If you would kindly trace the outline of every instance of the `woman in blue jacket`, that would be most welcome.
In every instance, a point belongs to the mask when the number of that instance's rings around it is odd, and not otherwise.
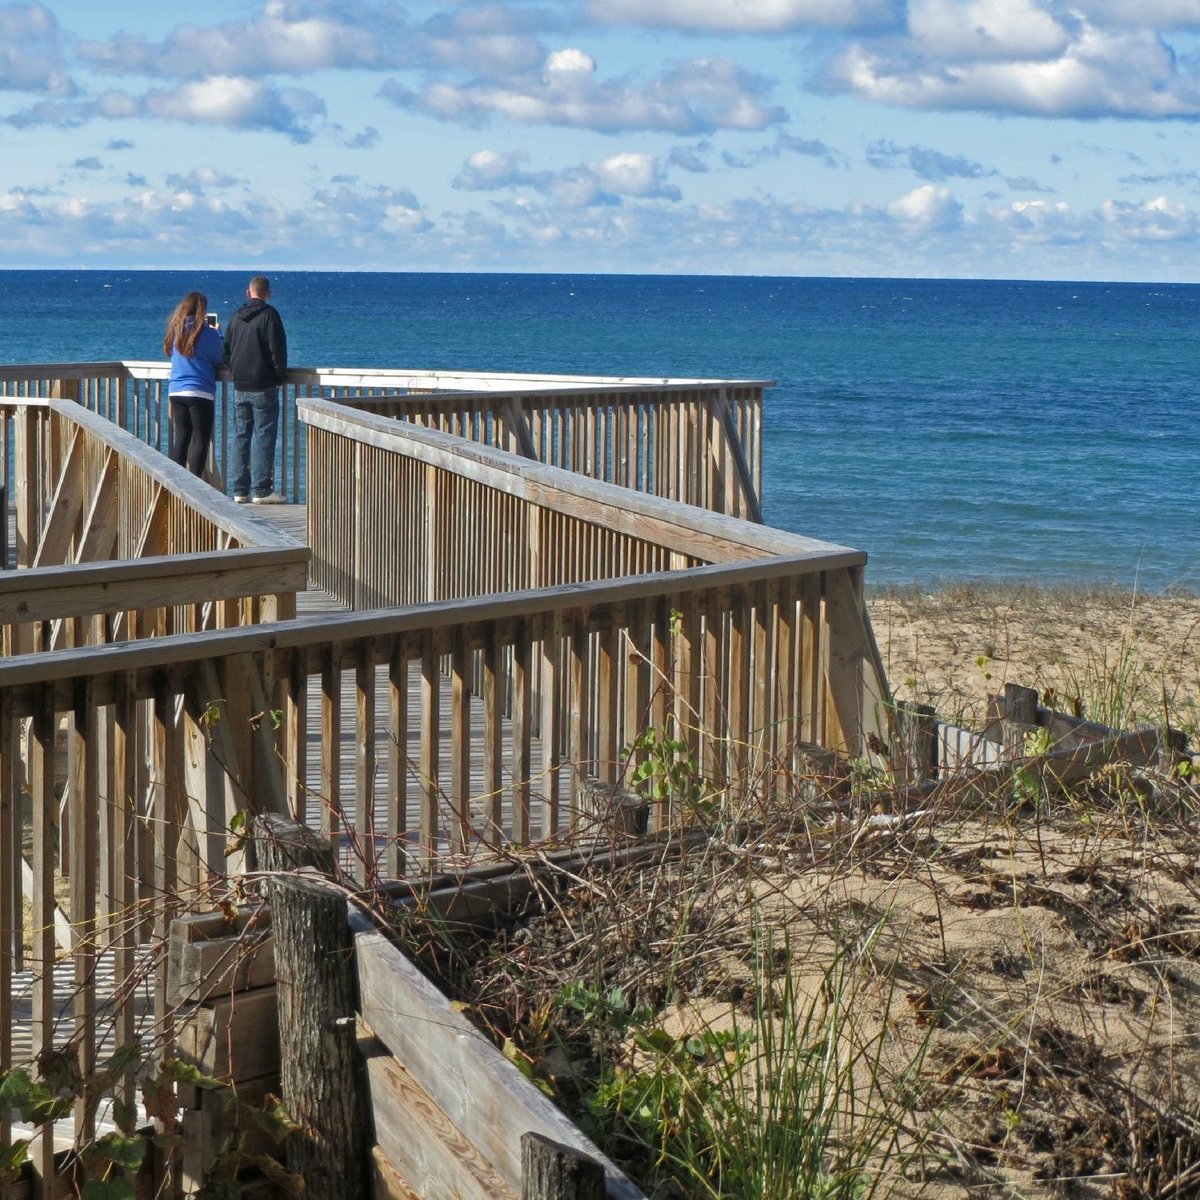
[[[172,313],[167,323],[163,345],[164,353],[172,359],[168,390],[171,428],[170,458],[198,476],[202,475],[207,462],[214,424],[216,372],[223,359],[223,340],[216,328],[207,322],[207,297],[200,292],[189,292]]]

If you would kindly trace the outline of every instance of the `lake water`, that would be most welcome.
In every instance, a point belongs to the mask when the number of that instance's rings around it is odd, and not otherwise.
[[[727,277],[396,274],[291,272],[273,276],[274,300],[287,324],[293,365],[769,378],[764,417],[764,515],[773,525],[867,550],[869,581],[907,583],[967,578],[1116,583],[1152,591],[1200,584],[1200,432],[1196,423],[1200,285]],[[241,303],[246,272],[4,271],[0,273],[0,363],[159,359],[165,317],[185,291],[203,289],[224,320]]]

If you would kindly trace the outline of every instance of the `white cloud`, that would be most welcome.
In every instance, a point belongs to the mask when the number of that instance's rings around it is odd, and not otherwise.
[[[1172,203],[1163,195],[1142,203],[1106,200],[1101,207],[1102,218],[1109,226],[1119,230],[1122,236],[1138,241],[1171,242],[1196,239],[1200,225],[1195,214],[1184,203]]]
[[[1068,48],[1072,34],[1037,0],[908,0],[908,34],[922,52],[940,59],[962,60],[1037,60],[1058,56]]]
[[[574,48],[567,48],[550,54],[546,60],[545,67],[548,72],[573,72],[585,74],[592,74],[596,68],[596,64],[593,59],[581,50]]]
[[[598,205],[619,205],[626,199],[662,199],[674,202],[681,199],[680,190],[667,182],[665,167],[655,156],[637,152],[618,153],[602,160],[560,170],[531,172],[524,168],[529,156],[524,150],[503,154],[486,148],[469,155],[453,185],[463,190],[491,190],[527,189],[552,198],[556,205],[565,209],[583,209]],[[528,206],[525,197],[516,197],[515,204]]]
[[[610,270],[724,272],[732,261],[744,272],[787,274],[975,274],[1074,277],[1120,275],[1130,261],[1155,278],[1176,278],[1198,237],[1196,214],[1188,205],[1164,196],[1140,201],[1109,201],[1085,211],[1039,199],[965,210],[943,189],[924,187],[882,207],[859,203],[824,208],[762,197],[699,204],[661,203],[657,169],[632,151],[574,168],[580,190],[597,189],[595,201],[570,207],[559,200],[566,173],[548,180],[545,192],[527,190],[479,210],[433,217],[409,190],[351,183],[317,190],[286,205],[243,189],[209,194],[200,178],[194,186],[147,186],[107,199],[77,191],[51,195],[25,189],[0,190],[0,244],[8,261],[21,265],[120,261],[126,265],[237,265],[249,258],[285,266],[350,267],[368,261],[382,268],[594,269],[598,254]]]
[[[679,195],[677,189],[666,188],[663,181],[663,173],[661,165],[655,157],[645,153],[624,153],[610,157],[592,165],[593,174],[609,194],[642,197],[661,196],[668,192],[677,199]]]
[[[887,207],[888,214],[907,228],[915,232],[939,231],[943,232],[958,228],[962,224],[963,208],[948,188],[926,184],[891,202]]]
[[[239,130],[256,130],[283,133],[298,143],[311,140],[314,121],[324,115],[324,103],[315,94],[299,89],[277,89],[261,81],[234,77],[212,77],[169,88],[152,89],[140,96],[111,88],[93,99],[73,101],[44,101],[4,118],[5,122],[20,129],[45,125],[74,128],[96,118],[126,120],[144,117],[226,127]]]
[[[767,80],[724,58],[692,60],[670,70],[641,88],[629,80],[605,81],[582,67],[547,69],[537,77],[527,76],[502,83],[475,81],[460,85],[445,81],[433,82],[418,93],[392,80],[380,92],[398,106],[444,120],[479,125],[494,117],[522,123],[568,126],[607,132],[644,129],[691,135],[716,129],[758,130],[785,119],[784,110],[763,102],[771,87]]]
[[[888,0],[588,0],[587,11],[594,19],[604,22],[697,31],[707,30],[752,33],[769,33],[808,28],[845,29],[892,23],[896,6]]]
[[[1078,22],[1069,45],[1060,55],[1046,58],[991,59],[968,53],[953,61],[925,56],[921,42],[867,44],[857,41],[834,59],[828,78],[829,85],[884,104],[920,109],[964,109],[1053,117],[1095,118],[1105,116],[1155,118],[1200,116],[1200,95],[1193,81],[1179,73],[1174,54],[1153,30],[1105,30]]]
[[[160,42],[125,32],[106,40],[80,40],[78,55],[100,70],[121,74],[135,73],[180,78],[222,75],[296,74],[331,69],[453,68],[491,73],[527,69],[543,59],[544,50],[536,39],[520,31],[517,17],[498,5],[438,13],[422,24],[411,21],[398,5],[349,0],[334,6],[271,2],[255,18],[212,25],[183,23]]]
[[[1085,219],[1081,220],[1065,201],[1051,202],[1039,200],[1018,200],[1004,207],[983,210],[980,219],[994,225],[997,229],[1008,233],[1015,245],[1077,245],[1083,243],[1090,235],[1091,222]]]
[[[56,16],[41,3],[0,5],[0,90],[43,92],[56,96],[69,96],[76,90],[63,64],[64,41]]]
[[[464,163],[460,172],[453,182],[453,187],[464,190],[485,190],[513,186],[530,182],[532,178],[522,165],[528,161],[529,155],[523,151],[503,153],[488,149],[482,149],[471,154]]]

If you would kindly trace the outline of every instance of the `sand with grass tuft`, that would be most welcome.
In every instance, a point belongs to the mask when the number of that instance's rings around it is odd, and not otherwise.
[[[968,583],[932,590],[915,587],[878,589],[868,597],[868,607],[889,680],[897,697],[932,704],[942,718],[975,727],[981,725],[988,697],[1010,682],[1037,689],[1063,712],[1082,705],[1091,719],[1123,728],[1139,722],[1162,723],[1166,714],[1196,742],[1200,739],[1200,597],[1189,595],[1154,596],[1109,589]]]

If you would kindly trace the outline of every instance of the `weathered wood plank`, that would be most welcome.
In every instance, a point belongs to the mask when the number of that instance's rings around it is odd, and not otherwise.
[[[634,1200],[642,1194],[616,1166],[604,1159],[596,1147],[466,1020],[399,949],[373,929],[357,931],[354,940],[363,1018],[466,1139],[491,1162],[508,1187],[518,1190],[521,1176],[520,1137],[533,1130],[602,1161],[610,1197]]]

